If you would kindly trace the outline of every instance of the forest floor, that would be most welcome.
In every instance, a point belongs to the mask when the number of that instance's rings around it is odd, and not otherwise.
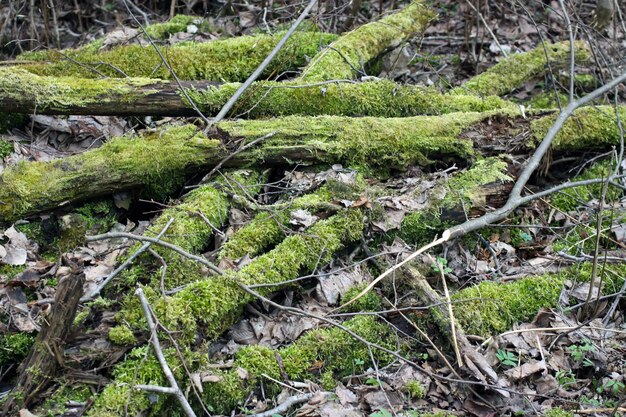
[[[626,326],[624,322],[624,287],[601,298],[596,287],[576,278],[581,274],[608,274],[624,279],[626,255],[626,201],[621,190],[586,187],[535,201],[515,211],[509,221],[460,239],[415,261],[432,286],[443,293],[440,272],[444,272],[453,293],[481,282],[515,283],[526,277],[543,275],[566,276],[556,304],[494,335],[468,334],[468,338],[498,374],[500,391],[486,388],[487,382],[458,374],[441,359],[436,347],[452,360],[455,350],[430,322],[423,323],[434,340],[432,345],[417,333],[402,311],[392,308],[415,295],[388,282],[375,291],[387,297],[373,314],[391,324],[404,339],[421,347],[407,354],[424,369],[450,379],[439,380],[396,360],[379,369],[374,363],[355,363],[355,371],[332,384],[324,379],[323,364],[311,370],[311,380],[298,386],[301,392],[319,393],[295,411],[274,414],[305,416],[417,416],[429,413],[443,415],[623,415],[626,411]],[[127,239],[105,240],[76,246],[74,227],[92,234],[114,231],[141,234],[155,217],[190,190],[182,187],[170,200],[136,200],[126,193],[0,226],[0,397],[5,397],[13,386],[19,364],[30,348],[61,277],[70,273],[67,260],[85,274],[87,291],[115,269],[132,243]],[[561,17],[559,2],[489,2],[480,9],[484,22],[464,2],[436,1],[433,7],[439,15],[422,36],[385,58],[379,76],[404,84],[419,84],[445,90],[459,85],[513,53],[532,50],[542,41],[568,40],[567,24]],[[396,232],[408,211],[423,204],[415,187],[447,176],[445,170],[426,172],[416,167],[381,180],[369,179],[369,185],[394,190],[392,194],[340,202],[351,208],[375,203],[383,207],[384,216],[371,222],[361,244],[318,267],[304,279],[305,292],[286,290],[274,295],[272,300],[313,313],[340,319],[349,314],[334,311],[348,297],[348,286],[373,280],[377,272],[411,254],[417,244],[408,244]],[[130,353],[133,345],[112,343],[108,335],[122,306],[122,295],[108,297],[81,305],[67,341],[64,367],[39,406],[30,411],[41,416],[80,416],[92,405],[94,395],[111,379],[113,366]],[[113,137],[178,122],[177,118],[31,115],[22,125],[0,135],[0,172],[23,161],[47,161],[94,150]],[[243,346],[258,345],[276,348],[290,345],[308,330],[326,326],[315,318],[294,316],[261,300],[247,305],[244,318],[216,341],[203,347],[214,366],[232,367],[232,358]],[[230,4],[210,11],[212,31],[174,33],[167,42],[217,39],[286,27],[298,15],[290,4],[276,5],[270,17],[256,5]],[[626,31],[618,18],[600,34],[585,26],[592,11],[583,5],[576,9],[577,36],[591,38],[595,61],[578,68],[577,94],[584,94],[622,70]],[[78,47],[103,36],[113,43],[132,42],[132,37],[118,25],[133,26],[127,11],[112,6],[109,10],[88,8],[77,21],[69,11],[58,18],[59,43],[63,48]],[[298,195],[330,180],[352,187],[358,174],[347,167],[335,165],[314,172],[304,165],[271,174],[254,201],[268,206],[286,195]],[[535,175],[528,189],[537,190],[573,178],[600,178],[614,165],[619,149],[558,154],[544,175]],[[567,102],[568,71],[559,71],[531,81],[504,98],[538,108],[556,107],[554,91]],[[216,259],[224,240],[252,219],[247,207],[237,207],[230,210],[228,224],[202,253],[224,269],[245,267],[252,259]],[[262,383],[232,415],[261,413],[295,394],[290,387],[279,393],[265,393]],[[323,2],[315,23],[325,31],[341,32],[350,16],[348,6],[330,6],[337,2]],[[353,23],[355,27],[378,17],[380,11],[405,5],[401,1],[364,1]],[[493,154],[509,154],[511,166],[524,163],[518,137],[506,142],[494,145]],[[290,233],[296,234],[320,220],[306,210],[291,212]],[[166,20],[170,10],[144,10],[152,23]],[[29,37],[28,26],[5,24],[24,40]],[[1,50],[8,61],[20,51],[15,45]],[[185,187],[194,186],[203,175],[187,177]],[[38,23],[36,33],[55,33]],[[419,324],[420,307],[416,302],[413,312]],[[38,48],[25,40],[19,48]],[[589,293],[595,299],[589,316]],[[323,395],[319,385],[335,394]],[[187,12],[203,15],[199,8]],[[460,218],[476,213],[457,213]],[[452,166],[448,172],[466,168]],[[486,135],[487,131],[466,134]]]

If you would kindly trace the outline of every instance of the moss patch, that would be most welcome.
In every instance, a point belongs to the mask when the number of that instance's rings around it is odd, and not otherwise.
[[[561,42],[538,47],[528,52],[511,55],[481,74],[472,78],[461,86],[454,89],[453,93],[482,95],[486,96],[497,95],[503,95],[510,92],[519,87],[524,83],[548,71],[547,60],[548,58],[552,66],[564,66],[569,64],[570,48],[569,42]],[[577,62],[587,62],[590,58],[590,52],[585,43],[577,41],[574,45]]]
[[[244,81],[261,63],[282,37],[283,33],[271,35],[244,36],[204,43],[184,42],[168,47],[160,47],[162,53],[180,80],[208,80],[229,82]],[[41,61],[41,63],[19,66],[35,74],[51,76],[61,76],[87,78],[100,78],[102,74],[113,78],[128,77],[143,77],[163,79],[173,79],[171,75],[152,46],[126,45],[103,51],[96,51],[92,49],[59,52],[52,50],[33,52],[20,55],[19,59],[30,61]],[[311,32],[296,32],[264,72],[263,77],[296,69],[305,64],[307,56],[314,56],[321,45],[325,45],[336,39],[336,35]],[[91,68],[97,68],[98,72],[94,72]],[[84,65],[76,65],[76,61]]]
[[[316,56],[312,60],[303,71],[301,79],[308,81],[315,81],[353,79],[362,68],[363,64],[368,63],[384,51],[397,46],[408,39],[414,34],[422,32],[428,23],[434,16],[433,12],[420,1],[414,1],[401,11],[390,15],[378,21],[366,24],[344,35]]]
[[[516,109],[515,105],[498,97],[480,97],[473,95],[450,95],[442,94],[435,89],[416,86],[403,86],[388,80],[381,80],[358,83],[335,83],[308,86],[301,81],[257,83],[249,89],[247,93],[238,103],[232,114],[240,114],[253,118],[272,116],[301,115],[333,115],[356,116],[401,117],[420,115],[434,115],[455,112],[479,112],[500,109]],[[237,82],[218,86],[210,86],[203,90],[186,89],[186,93],[200,109],[208,114],[216,114],[240,86]]]
[[[604,147],[619,144],[620,133],[616,121],[616,108],[611,106],[595,106],[581,108],[575,111],[573,115],[565,122],[562,128],[555,138],[552,144],[553,149],[560,151],[592,149],[598,150]],[[558,116],[555,114],[537,119],[531,123],[532,137],[532,144],[539,143],[543,138]],[[626,106],[618,106],[621,121],[626,117]]]
[[[286,372],[291,380],[303,380],[318,379],[310,370],[312,366],[322,367],[319,371],[323,380],[332,379],[365,372],[372,365],[367,347],[342,330],[335,328],[326,328],[308,332],[291,345],[276,351],[266,347],[258,346],[247,347],[237,352],[232,369],[242,368],[247,371],[250,379],[245,381],[240,378],[235,370],[218,373],[223,381],[205,384],[205,400],[214,412],[226,414],[241,404],[248,394],[258,383],[264,374],[281,381],[280,369],[276,359],[277,354],[282,358]],[[373,316],[358,316],[344,323],[346,327],[368,340],[380,344],[391,350],[397,349],[397,339],[387,326],[377,322]],[[393,358],[388,354],[374,350],[373,352],[379,366],[383,366],[391,362]],[[264,381],[265,389],[277,391],[277,387],[270,379]]]

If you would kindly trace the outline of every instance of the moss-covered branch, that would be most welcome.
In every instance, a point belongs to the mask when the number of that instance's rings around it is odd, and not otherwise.
[[[22,163],[5,170],[0,180],[0,220],[11,220],[44,210],[53,209],[63,202],[71,202],[130,188],[145,187],[158,194],[165,194],[181,184],[186,170],[202,167],[210,169],[227,156],[219,141],[202,135],[194,126],[170,127],[135,138],[116,138],[98,149],[57,161]],[[311,161],[346,164],[374,169],[400,169],[412,164],[428,164],[431,160],[450,157],[466,158],[472,154],[472,141],[459,136],[464,129],[488,116],[482,113],[462,113],[441,117],[399,118],[393,119],[324,117],[315,118],[293,117],[263,121],[223,122],[217,125],[224,136],[250,141],[272,132],[277,133],[257,147],[238,155],[228,162],[234,166],[246,166],[256,164],[285,164],[289,161]]]
[[[236,321],[243,310],[244,305],[253,300],[252,296],[245,292],[238,286],[237,282],[248,285],[278,283],[295,278],[302,272],[310,272],[320,263],[327,263],[344,245],[359,239],[363,231],[363,214],[358,210],[349,210],[317,223],[304,233],[288,237],[273,250],[257,258],[251,263],[238,271],[229,271],[225,275],[206,279],[201,275],[188,277],[192,283],[174,296],[164,299],[155,291],[154,286],[144,288],[161,323],[177,334],[177,341],[183,345],[191,344],[201,333],[208,340],[212,340]],[[125,323],[140,329],[144,323],[140,307],[132,297],[120,315]],[[120,404],[112,399],[119,398],[117,385],[110,385],[96,403],[94,416],[106,412],[113,412],[111,403]],[[146,394],[137,393],[138,400],[131,400],[133,412],[140,412],[149,403],[146,399]],[[272,286],[258,290],[263,295],[268,295],[281,286]]]
[[[260,346],[245,347],[236,353],[231,370],[203,370],[201,366],[199,371],[213,375],[217,381],[204,383],[202,399],[206,407],[213,412],[226,415],[243,404],[246,397],[266,375],[276,381],[282,380],[283,375],[276,356],[281,356],[285,372],[292,381],[303,381],[318,378],[309,370],[316,364],[323,364],[322,383],[334,384],[335,378],[365,372],[370,365],[371,358],[367,347],[342,330],[334,328],[312,330],[290,346],[276,350]],[[146,361],[133,357],[120,365],[114,370],[117,385],[111,385],[104,390],[90,414],[94,416],[118,415],[124,412],[126,402],[120,400],[131,395],[134,410],[140,410],[142,393],[131,392],[129,383],[149,383],[147,376],[154,373],[156,364],[152,356]],[[377,322],[373,316],[360,316],[343,323],[347,328],[367,339],[381,344],[389,349],[395,350],[398,342],[396,337],[387,325]],[[390,355],[374,350],[375,357],[380,367],[392,361]],[[267,394],[277,393],[281,388],[270,380],[263,380]],[[157,409],[164,413],[162,400],[150,407],[153,414]],[[244,369],[249,376],[244,380],[237,370]],[[177,364],[178,360],[174,359],[172,363]],[[332,385],[324,388],[331,389]]]
[[[414,0],[411,4],[399,12],[390,15],[378,21],[366,24],[344,35],[312,59],[303,71],[301,79],[305,81],[315,81],[353,79],[363,70],[363,66],[378,57],[383,53],[400,45],[414,35],[423,32],[434,15],[422,0]]]
[[[261,63],[282,37],[282,33],[271,35],[244,36],[201,43],[186,42],[166,47],[160,47],[169,64],[180,80],[207,80],[227,82],[244,81]],[[22,67],[34,74],[56,76],[70,76],[84,78],[117,77],[137,77],[167,79],[172,79],[171,73],[163,64],[161,59],[152,46],[128,45],[115,47],[109,50],[98,50],[94,48],[62,51],[48,50],[21,54],[20,59],[27,61]],[[297,69],[306,63],[306,57],[315,55],[321,45],[325,45],[336,39],[336,35],[314,32],[296,32],[264,72],[263,77]]]
[[[233,113],[253,117],[297,115],[324,115],[399,117],[448,113],[459,111],[484,111],[511,108],[515,105],[496,97],[480,97],[473,95],[450,95],[442,94],[432,88],[399,85],[386,80],[358,83],[307,84],[300,82],[264,82],[253,85],[248,92],[238,103]],[[176,83],[147,78],[105,79],[94,80],[71,77],[52,77],[35,75],[19,67],[0,68],[0,112],[54,114],[189,116],[197,116],[196,110],[185,100]],[[184,82],[186,92],[200,110],[208,116],[215,115],[241,85],[237,83],[214,85],[205,81]]]
[[[570,42],[561,42],[556,44],[541,45],[528,52],[511,55],[479,75],[474,77],[459,87],[451,91],[456,94],[473,94],[483,96],[504,95],[520,87],[526,82],[557,68],[562,68],[568,64],[570,59]],[[588,61],[590,57],[589,47],[584,42],[575,42],[574,47],[575,57],[578,63]]]

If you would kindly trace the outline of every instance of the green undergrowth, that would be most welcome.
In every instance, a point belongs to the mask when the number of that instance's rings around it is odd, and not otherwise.
[[[280,391],[281,387],[270,380],[282,380],[281,369],[277,361],[277,355],[281,357],[284,369],[290,380],[298,381],[328,379],[334,381],[346,376],[363,373],[372,366],[369,352],[366,346],[341,329],[333,327],[310,331],[289,346],[276,350],[261,346],[245,347],[236,353],[232,370],[214,372],[221,378],[220,382],[205,384],[204,398],[211,411],[222,414],[227,414],[241,405],[248,395],[262,380],[267,395],[277,395]],[[358,316],[344,323],[346,327],[367,340],[381,345],[393,351],[397,350],[399,341],[387,325],[377,322],[373,316]],[[372,352],[380,367],[393,361],[392,356],[375,348]],[[238,367],[245,369],[250,377],[244,381],[237,372]],[[320,367],[318,376],[309,370],[316,365]],[[264,379],[263,374],[270,377]],[[330,389],[335,387],[324,387]]]
[[[550,68],[547,64],[546,56],[553,67],[558,66],[562,67],[569,64],[570,48],[569,42],[560,42],[560,43],[541,45],[528,52],[511,55],[481,74],[472,78],[461,86],[454,89],[453,93],[489,96],[493,95],[500,96],[510,92],[521,86],[526,82],[547,72]],[[576,42],[574,46],[576,59],[579,63],[589,61],[591,52],[584,42]]]
[[[169,410],[177,410],[178,406],[173,396],[147,394],[138,390],[134,390],[130,387],[138,384],[164,386],[168,386],[168,382],[163,374],[160,364],[152,352],[149,345],[132,349],[126,359],[115,366],[113,372],[114,382],[108,385],[96,399],[94,405],[86,415],[96,417],[115,417],[126,414],[135,415],[146,410],[150,410],[150,416],[171,415],[179,414],[162,414]],[[175,348],[164,348],[163,353],[176,379],[181,383],[188,379],[180,357]],[[206,363],[206,354],[196,353],[183,349],[183,359],[188,368],[195,369]]]
[[[452,296],[454,303],[454,314],[460,325],[470,334],[476,334],[486,337],[509,330],[516,323],[532,320],[541,308],[555,308],[558,303],[560,293],[566,280],[580,283],[589,281],[591,274],[592,264],[588,262],[573,266],[558,273],[527,277],[508,284],[504,284],[492,281],[484,281],[476,285],[459,291]],[[618,292],[626,275],[626,266],[622,265],[607,264],[598,269],[596,283],[601,277],[604,283],[602,290],[603,295]]]
[[[0,334],[0,367],[3,368],[8,365],[13,364],[19,364],[22,359],[29,353],[31,347],[34,343],[34,336],[27,333],[7,333],[5,334]]]
[[[278,42],[285,33],[279,33],[274,35],[264,35],[244,36],[202,43],[190,42],[183,42],[170,46],[161,46],[160,50],[179,79],[188,80],[207,80],[227,82],[243,81],[256,69]],[[40,75],[82,78],[100,78],[104,76],[117,78],[134,77],[142,77],[156,79],[172,79],[172,75],[152,46],[132,45],[125,45],[106,50],[95,50],[91,48],[79,50],[65,50],[61,52],[50,50],[24,53],[18,58],[27,61],[41,61],[34,64],[26,64],[19,66],[35,74]],[[262,78],[289,70],[294,70],[305,64],[307,56],[314,56],[320,47],[329,43],[336,39],[336,35],[314,32],[296,32],[289,40],[269,66],[263,71]]]
[[[213,413],[227,414],[241,405],[250,393],[262,382],[267,396],[277,395],[281,388],[271,380],[263,378],[264,374],[275,380],[282,380],[281,369],[277,360],[277,355],[281,356],[284,370],[291,381],[319,380],[320,374],[338,378],[365,372],[371,365],[371,358],[367,347],[339,328],[332,327],[310,331],[289,346],[276,350],[261,346],[245,347],[237,352],[231,369],[223,371],[204,367],[206,355],[186,354],[192,360],[186,364],[191,371],[207,372],[216,376],[219,381],[203,383],[202,399],[206,407]],[[148,347],[134,349],[126,360],[116,366],[113,373],[116,382],[107,387],[97,399],[89,416],[112,416],[127,409],[129,413],[147,412],[151,416],[178,412],[179,406],[159,395],[151,401],[145,393],[130,390],[130,383],[144,384],[167,385],[157,362],[151,353],[146,354]],[[381,345],[391,350],[397,350],[400,342],[387,325],[380,323],[372,316],[359,316],[343,323],[346,327],[367,340]],[[165,353],[178,381],[189,380],[182,371],[179,360],[171,349],[166,349]],[[391,355],[377,350],[372,351],[380,367],[393,361]],[[242,379],[241,369],[246,370],[247,378]],[[311,370],[315,365],[322,368],[315,372]],[[198,402],[191,396],[192,406]]]
[[[414,1],[401,11],[387,16],[380,20],[363,25],[352,31],[343,35],[329,47],[314,57],[303,71],[301,79],[307,81],[319,81],[355,78],[363,65],[376,58],[383,51],[401,44],[414,34],[422,32],[435,14],[421,1]]]
[[[170,331],[175,333],[177,342],[184,347],[213,340],[237,320],[241,314],[244,306],[255,298],[240,289],[235,282],[246,284],[278,283],[298,277],[303,272],[310,271],[318,265],[326,264],[345,244],[360,239],[363,231],[363,214],[358,210],[347,210],[317,223],[304,233],[289,236],[271,251],[258,257],[252,262],[238,271],[226,271],[224,275],[207,278],[193,275],[188,278],[192,283],[173,296],[163,297],[157,288],[145,287],[145,293],[161,323]],[[127,297],[122,311],[117,316],[120,326],[126,326],[132,331],[144,331],[146,325],[141,308],[136,298]],[[116,408],[112,404],[120,400],[117,388],[121,382],[116,378],[114,383],[106,388],[95,408],[107,410]],[[138,393],[139,399],[132,409],[146,409],[146,394]],[[261,295],[269,295],[284,285],[256,289]],[[122,329],[115,329],[116,334],[123,336],[122,340],[127,343],[130,332]]]

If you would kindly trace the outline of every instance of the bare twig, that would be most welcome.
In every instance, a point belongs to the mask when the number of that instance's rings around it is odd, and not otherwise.
[[[292,406],[309,401],[317,393],[307,393],[294,396],[287,399],[282,403],[276,407],[272,409],[259,413],[251,415],[250,417],[271,417],[275,415],[279,415],[288,411]]]
[[[126,268],[139,256],[148,249],[153,242],[146,242],[132,255],[127,259],[118,267],[113,271],[96,287],[88,293],[82,298],[81,297],[81,302],[87,301],[91,299],[100,293],[105,286],[121,272]],[[170,218],[170,219],[156,237],[155,239],[159,240],[166,232],[174,220],[174,218]]]
[[[207,134],[211,128],[225,117],[240,97],[261,74],[283,47],[284,45],[317,2],[317,0],[311,0],[307,6],[274,48],[261,64],[259,66],[238,89],[222,108],[218,114],[210,121],[208,121],[204,133]]]
[[[153,320],[151,310],[147,300],[143,292],[142,288],[138,288],[135,293],[140,300],[143,311],[148,324],[149,329],[151,333],[151,341],[157,358],[160,364],[166,378],[170,384],[170,388],[158,387],[159,389],[163,388],[162,392],[175,395],[182,407],[185,413],[189,417],[197,417],[183,393],[180,389],[168,364],[163,354],[158,337],[156,325]],[[153,391],[157,388],[150,385],[150,390]],[[145,388],[147,386],[141,386]]]
[[[196,255],[191,254],[179,247],[170,243],[162,241],[158,239],[145,236],[141,236],[130,233],[122,232],[112,232],[103,234],[90,236],[86,237],[87,242],[97,241],[99,240],[117,238],[126,238],[141,241],[148,242],[162,246],[178,253],[183,256],[196,261],[205,266],[215,273],[221,275],[222,271],[216,266],[206,259]]]

